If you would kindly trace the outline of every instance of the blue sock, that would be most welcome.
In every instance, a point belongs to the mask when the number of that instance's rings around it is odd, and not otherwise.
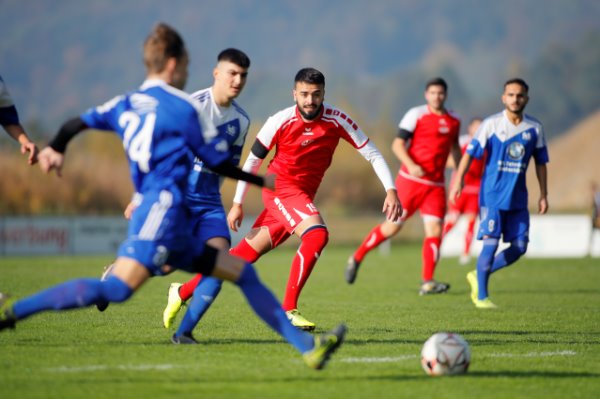
[[[489,277],[491,273],[491,269],[495,253],[498,247],[498,239],[488,238],[483,240],[483,247],[478,259],[477,264],[478,293],[478,299],[481,300],[488,297],[488,287]]]
[[[510,246],[496,256],[492,264],[491,273],[493,273],[502,268],[510,265],[517,261],[527,250],[527,241],[521,240],[513,240]]]
[[[260,281],[252,264],[246,263],[245,267],[240,277],[236,283],[240,288],[244,294],[248,302],[257,315],[261,317],[266,323],[292,345],[301,353],[311,350],[314,346],[314,340],[312,335],[293,326],[286,316],[279,302],[270,290]]]
[[[42,311],[51,310],[61,310],[86,307],[101,301],[110,302],[122,302],[129,298],[133,292],[129,286],[116,277],[111,276],[104,281],[89,278],[83,279],[77,279],[65,282],[28,297],[16,301],[13,307],[13,311],[17,319],[22,319]]]
[[[215,278],[203,276],[199,283],[194,290],[193,295],[183,319],[180,324],[176,334],[178,337],[186,333],[191,333],[204,314],[209,308],[221,290],[222,284],[222,280]]]

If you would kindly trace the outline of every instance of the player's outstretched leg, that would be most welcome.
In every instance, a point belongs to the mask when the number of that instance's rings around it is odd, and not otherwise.
[[[253,310],[272,328],[277,332],[301,353],[305,361],[311,368],[320,369],[324,367],[332,353],[340,346],[343,341],[346,330],[345,326],[342,325],[330,332],[320,336],[314,337],[309,333],[295,327],[287,318],[280,304],[270,290],[260,282],[252,264],[246,264],[239,279],[235,282],[241,289]]]
[[[357,276],[358,269],[364,258],[368,253],[379,246],[384,241],[389,238],[382,233],[382,226],[381,224],[374,227],[365,238],[361,244],[350,258],[348,259],[345,271],[345,279],[348,284],[353,284]]]
[[[358,270],[360,266],[360,262],[355,259],[353,255],[348,258],[348,260],[346,265],[345,274],[345,278],[347,283],[349,284],[353,284],[357,276]]]
[[[0,330],[8,328],[14,329],[16,322],[16,318],[12,309],[14,301],[8,294],[0,293]]]
[[[197,343],[191,333],[206,312],[210,307],[216,298],[220,291],[222,286],[222,280],[211,277],[203,277],[195,289],[187,310],[175,334],[173,335],[172,342],[179,344],[182,343]]]
[[[341,324],[329,332],[315,337],[315,341],[313,349],[303,354],[304,361],[311,368],[319,370],[324,367],[332,355],[343,342],[347,330],[345,324]]]
[[[12,301],[4,295],[4,299],[0,305],[0,329],[14,327],[16,322],[43,311],[54,310],[63,310],[87,307],[102,301],[109,302],[122,302],[126,300],[132,295],[133,291],[126,283],[114,276],[110,276],[104,281],[86,278],[71,280],[46,289],[23,299]]]
[[[112,263],[104,268],[103,273],[100,279],[101,281],[105,281],[112,272],[115,266],[114,263]],[[96,304],[98,311],[103,312],[106,310],[109,305],[109,302],[105,301],[98,301]]]

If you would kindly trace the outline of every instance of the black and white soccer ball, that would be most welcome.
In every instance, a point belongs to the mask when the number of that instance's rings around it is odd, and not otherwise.
[[[440,332],[433,335],[424,343],[421,354],[421,365],[426,373],[433,376],[452,375],[463,374],[467,372],[471,358],[470,348],[466,340],[458,334],[445,332]]]

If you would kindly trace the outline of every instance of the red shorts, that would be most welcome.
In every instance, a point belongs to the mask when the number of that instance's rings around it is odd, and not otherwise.
[[[314,204],[312,198],[304,192],[296,189],[286,189],[275,192],[268,190],[263,190],[262,195],[265,208],[257,218],[252,228],[268,227],[273,249],[283,242],[294,232],[299,223],[311,216],[320,214],[318,210]]]
[[[457,199],[455,204],[449,203],[449,212],[452,212],[460,214],[478,214],[479,210],[479,195],[476,193],[468,193],[462,192],[459,198]]]
[[[420,182],[406,178],[402,175],[398,174],[395,182],[399,198],[404,209],[402,220],[406,220],[419,209],[421,216],[432,216],[443,220],[446,210],[446,194],[444,184],[437,185],[434,183],[429,184]]]

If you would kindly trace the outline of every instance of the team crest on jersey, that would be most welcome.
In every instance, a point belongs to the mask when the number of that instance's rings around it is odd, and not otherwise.
[[[440,125],[438,129],[439,133],[444,134],[445,134],[449,133],[450,129],[447,124],[446,120],[444,119],[439,119],[439,125]]]
[[[237,133],[237,128],[236,126],[232,124],[228,124],[226,130],[227,134],[231,136],[235,136]]]
[[[526,131],[522,133],[522,137],[524,141],[528,141],[531,140],[531,133],[528,131]]]
[[[523,145],[519,142],[514,142],[509,145],[507,152],[510,159],[514,160],[518,160],[522,159],[525,153],[525,149]]]

